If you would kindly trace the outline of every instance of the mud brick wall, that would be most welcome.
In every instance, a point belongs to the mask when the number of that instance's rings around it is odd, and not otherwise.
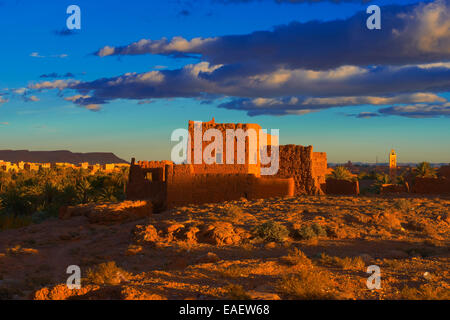
[[[241,173],[251,173],[259,176],[260,169],[259,148],[259,130],[262,128],[256,124],[228,123],[215,123],[214,119],[208,122],[202,122],[202,138],[207,129],[217,129],[222,133],[223,151],[221,156],[223,165],[219,166],[213,170],[214,173],[230,174]],[[226,129],[234,130],[241,129],[245,132],[250,129],[254,130],[256,134],[256,144],[255,149],[257,152],[256,164],[249,164],[249,139],[245,139],[245,150],[244,159],[238,159],[238,144],[235,138],[233,151],[234,153],[234,164],[226,164],[227,148]],[[189,121],[188,128],[190,139],[190,148],[188,156],[190,160],[190,164],[199,165],[194,162],[195,152],[194,134],[195,122],[193,121]],[[203,151],[209,144],[213,143],[214,139],[213,137],[212,141],[203,141],[201,145],[202,160],[202,164],[206,165],[203,158]],[[211,173],[208,168],[204,171],[196,170],[196,173]]]
[[[381,186],[380,193],[383,194],[392,194],[407,193],[409,192],[409,188],[407,182],[406,185],[405,185],[385,184]]]
[[[359,185],[358,181],[351,181],[335,179],[327,179],[326,182],[326,192],[327,194],[336,195],[358,195],[359,193]]]
[[[445,177],[446,179],[450,179],[450,165],[446,165],[448,166],[443,166],[440,168],[439,168],[438,172],[439,176],[444,178]]]
[[[312,155],[313,155],[312,164],[312,172],[313,176],[316,181],[316,186],[320,186],[321,193],[326,193],[326,176],[328,173],[327,160],[327,156],[325,152],[313,152]]]
[[[422,178],[416,177],[414,183],[413,192],[419,194],[450,194],[450,179],[444,178]]]
[[[164,167],[146,168],[141,168],[139,165],[131,164],[130,169],[129,175],[129,179],[126,190],[126,198],[129,200],[137,200],[152,199],[156,202],[161,202],[165,197],[165,183],[162,178],[164,173],[163,174]],[[155,173],[155,181],[149,181],[146,177],[147,172]]]
[[[257,178],[255,177],[250,187],[247,198],[250,199],[260,199],[278,197],[282,197],[293,196],[295,192],[295,182],[293,178],[284,179],[280,178],[265,178],[267,177]]]
[[[317,168],[313,168],[313,146],[285,145],[281,145],[279,148],[279,172],[273,177],[278,178],[293,178],[295,185],[295,195],[306,194],[316,194],[321,193],[320,185],[319,185],[314,173],[320,171],[318,164]]]
[[[168,178],[167,185],[167,200],[166,204],[168,208],[182,205],[191,204],[213,203],[232,200],[237,200],[243,197],[250,199],[289,196],[293,196],[293,179],[269,179],[259,178],[251,174],[210,174],[194,175],[186,174],[187,170],[180,170],[174,165],[174,174]]]

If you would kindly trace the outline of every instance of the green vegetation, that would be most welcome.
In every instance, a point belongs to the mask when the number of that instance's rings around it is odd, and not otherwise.
[[[333,171],[327,178],[342,180],[352,181],[356,179],[355,178],[350,171],[346,168],[342,166],[337,166]]]
[[[257,237],[269,242],[273,241],[278,242],[283,242],[289,234],[288,230],[285,226],[278,223],[277,222],[269,221],[258,226],[254,231]]]
[[[427,162],[422,162],[421,164],[420,162],[414,170],[414,176],[424,178],[424,177],[428,178],[432,178],[436,177],[436,173],[435,169],[431,167],[431,165]]]
[[[297,238],[304,240],[308,240],[321,236],[326,236],[327,234],[326,230],[320,225],[316,223],[314,223],[310,225],[304,225],[299,229],[294,230],[294,237]]]
[[[56,168],[54,169],[42,169],[38,171],[0,172],[0,230],[21,227],[34,223],[38,223],[50,217],[56,216],[61,206],[83,204],[91,202],[111,202],[120,201],[125,198],[125,188],[128,176],[128,168],[112,173],[99,172],[95,174],[89,174],[86,170],[67,168]]]

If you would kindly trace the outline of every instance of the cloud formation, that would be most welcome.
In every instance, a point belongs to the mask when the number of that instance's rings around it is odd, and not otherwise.
[[[253,116],[265,114],[277,115],[300,114],[304,114],[337,107],[367,105],[381,106],[402,104],[429,103],[447,103],[446,99],[435,94],[431,93],[414,93],[412,94],[401,94],[394,96],[385,97],[381,96],[362,96],[315,98],[306,98],[293,96],[291,97],[275,98],[233,99],[232,101],[220,104],[219,108],[235,110],[241,110],[246,111],[248,115]],[[359,117],[363,114],[367,117],[369,113],[363,112],[357,116]]]
[[[65,28],[64,28],[60,30],[54,30],[53,33],[54,35],[63,37],[75,35],[77,34],[77,32],[73,30]]]
[[[358,3],[367,3],[373,1],[371,0],[268,0],[278,3],[289,3],[293,4],[310,3],[326,2],[339,3],[347,3],[351,2]],[[243,3],[258,2],[262,2],[265,0],[212,0],[215,2],[224,3],[222,4]]]
[[[99,56],[149,54],[167,55],[181,57],[197,55],[212,64],[239,65],[256,65],[260,68],[301,68],[321,70],[347,65],[365,66],[372,65],[397,65],[427,63],[450,60],[450,4],[448,0],[437,0],[430,3],[405,6],[387,6],[382,9],[382,29],[374,31],[364,27],[368,16],[365,12],[361,12],[348,19],[324,22],[316,21],[304,23],[296,22],[275,27],[273,31],[259,31],[243,35],[233,35],[211,38],[196,38],[189,40],[176,36],[170,41],[164,38],[160,40],[143,39],[125,46],[115,47],[107,46],[95,52]]]
[[[406,117],[413,118],[431,118],[444,116],[446,117],[450,117],[450,103],[447,103],[438,105],[432,104],[421,104],[401,106],[394,106],[386,108],[381,109],[377,112],[382,115],[393,115]]]
[[[66,100],[89,110],[98,111],[102,105],[117,99],[137,100],[143,104],[154,99],[182,98],[194,98],[209,104],[220,98],[228,98],[218,107],[235,110],[241,110],[252,116],[267,114],[272,115],[304,114],[331,108],[354,106],[385,107],[375,111],[365,111],[353,116],[361,118],[391,115],[411,117],[447,115],[447,100],[438,94],[450,91],[450,0],[436,0],[432,2],[413,5],[384,7],[382,30],[370,31],[364,26],[367,16],[364,11],[348,19],[328,22],[293,23],[276,27],[271,31],[260,31],[249,34],[204,38],[199,37],[188,40],[181,37],[155,40],[145,39],[123,46],[106,46],[94,53],[99,56],[158,54],[174,57],[196,57],[201,61],[176,69],[153,70],[140,73],[126,73],[115,77],[103,78],[91,81],[80,81],[72,79],[60,79],[29,84],[27,90],[59,89],[60,93],[71,92]]]
[[[72,78],[76,76],[73,73],[69,72],[68,72],[65,74],[59,74],[55,72],[51,72],[53,73],[44,74],[40,75],[40,78]]]
[[[39,54],[39,52],[32,52],[30,55],[30,57],[39,58],[64,58],[68,57],[68,54],[58,54],[54,55],[46,56]]]

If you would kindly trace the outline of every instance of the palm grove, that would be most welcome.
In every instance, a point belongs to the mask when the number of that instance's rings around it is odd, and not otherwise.
[[[91,202],[111,202],[120,201],[125,198],[125,191],[128,174],[128,168],[124,168],[120,171],[109,173],[99,172],[91,175],[87,170],[68,168],[53,168],[51,169],[42,169],[38,171],[0,172],[0,230],[24,226],[33,223],[37,223],[49,218],[56,217],[61,206],[83,204]]]

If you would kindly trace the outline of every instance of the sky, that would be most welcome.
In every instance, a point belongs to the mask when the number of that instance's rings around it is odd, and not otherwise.
[[[264,129],[280,129],[280,144],[313,145],[314,151],[327,152],[328,162],[386,162],[390,149],[396,149],[399,162],[450,163],[450,0],[418,1],[396,0],[303,0],[203,0],[97,1],[0,0],[0,149],[65,150],[76,152],[112,152],[124,159],[155,160],[170,159],[171,148],[177,143],[170,141],[171,133],[178,128],[187,128],[188,120],[242,123],[258,123]],[[78,5],[81,11],[81,30],[69,30],[66,25],[68,5]],[[373,4],[381,8],[381,29],[369,30],[366,25],[368,6]]]

